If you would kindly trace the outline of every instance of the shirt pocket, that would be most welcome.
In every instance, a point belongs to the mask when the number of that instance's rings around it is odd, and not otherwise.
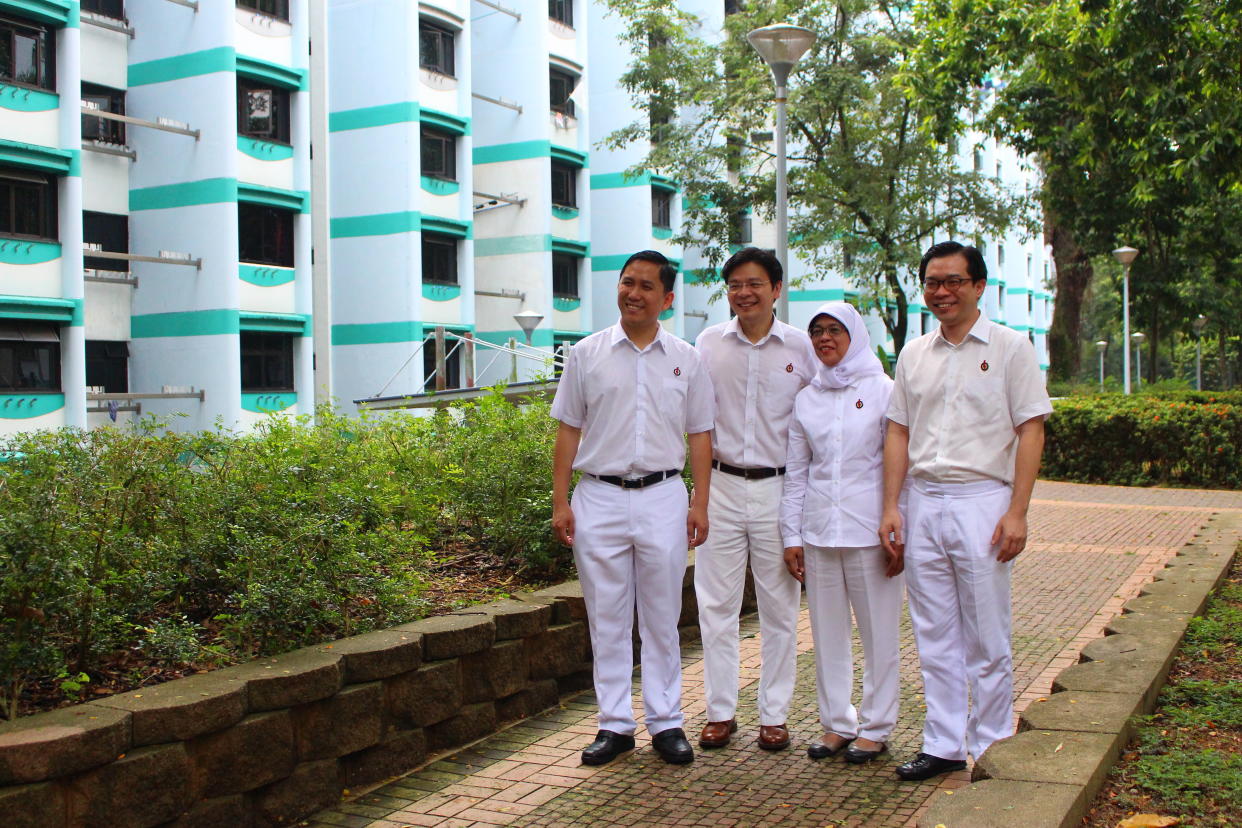
[[[770,405],[775,406],[781,401],[791,410],[794,398],[803,386],[803,379],[796,369],[792,371],[786,370],[786,365],[775,369],[764,372],[761,377],[761,385]]]
[[[985,372],[978,368],[966,376],[962,384],[961,405],[961,414],[963,421],[975,424],[993,421],[997,416],[997,412],[1002,412],[1006,422],[1008,418],[1008,409],[1003,380],[998,372]]]
[[[681,378],[664,379],[660,389],[660,398],[656,400],[658,406],[665,409],[673,409],[683,412],[686,399],[688,386],[687,382]]]

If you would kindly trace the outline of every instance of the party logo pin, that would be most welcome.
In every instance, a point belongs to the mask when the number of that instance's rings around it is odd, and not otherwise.
[[[860,399],[858,399],[855,404],[856,409],[862,409],[864,406],[864,402]]]
[[[980,366],[981,371],[985,372],[989,370],[989,364],[985,359]]]
[[[794,367],[792,363],[788,363],[786,367],[785,366],[785,370],[787,373],[791,373],[794,371]]]
[[[674,367],[673,372],[674,376],[680,376],[681,372],[679,367]]]

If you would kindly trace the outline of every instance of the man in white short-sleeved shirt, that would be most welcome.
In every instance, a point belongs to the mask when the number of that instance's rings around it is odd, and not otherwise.
[[[927,708],[921,753],[896,769],[902,780],[920,780],[963,768],[968,753],[977,759],[992,743],[1013,733],[1010,573],[1013,559],[1024,549],[1027,535],[1027,511],[1043,448],[1043,421],[1052,411],[1033,348],[1024,335],[988,320],[977,307],[986,287],[986,267],[977,248],[944,241],[928,249],[918,268],[926,302],[941,327],[905,345],[897,364],[885,451],[885,502],[879,537],[887,552],[904,556],[910,614],[920,658]],[[904,527],[897,501],[908,470],[913,479]]]
[[[801,586],[784,565],[779,512],[785,469],[789,426],[795,395],[813,379],[819,363],[806,333],[774,318],[773,308],[783,286],[783,269],[775,255],[753,246],[736,252],[721,269],[734,319],[704,329],[695,343],[710,373],[716,397],[717,414],[713,436],[711,539],[696,552],[695,584],[704,654],[704,677],[708,719],[699,737],[703,748],[725,747],[736,727],[739,675],[739,616],[748,561],[753,575],[759,614],[762,662],[758,692],[760,749],[783,750],[790,742],[786,721],[795,682],[797,630]]]
[[[692,762],[694,753],[683,731],[678,623],[688,550],[706,539],[714,400],[710,377],[693,347],[662,329],[658,315],[673,304],[676,269],[659,252],[643,251],[632,255],[620,272],[617,300],[621,314],[618,324],[585,338],[570,350],[550,414],[560,422],[553,457],[553,527],[560,541],[572,546],[587,609],[594,660],[594,683],[599,708],[599,731],[594,742],[582,752],[583,764],[602,765],[633,748],[636,726],[630,692],[633,669],[632,628],[636,605],[641,641],[642,688],[645,724],[657,754],[671,764]],[[694,489],[690,503],[681,476],[688,444]],[[582,473],[570,503],[569,491],[574,470]]]

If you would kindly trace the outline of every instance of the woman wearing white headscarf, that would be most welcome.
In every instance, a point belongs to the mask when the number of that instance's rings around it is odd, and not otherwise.
[[[814,639],[819,707],[824,735],[807,749],[812,760],[845,753],[845,761],[861,765],[883,754],[896,720],[899,691],[899,619],[903,590],[900,561],[889,561],[878,541],[883,492],[882,470],[885,417],[893,384],[874,353],[862,316],[846,302],[831,302],[819,307],[808,328],[813,345],[822,364],[815,379],[796,396],[791,424],[781,519],[786,565],[795,578],[805,583]],[[857,620],[865,662],[861,704],[857,710],[851,702],[853,671],[851,647],[851,606]]]

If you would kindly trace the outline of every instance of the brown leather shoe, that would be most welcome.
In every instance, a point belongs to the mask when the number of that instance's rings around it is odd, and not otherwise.
[[[731,736],[737,729],[736,719],[732,719],[722,722],[708,722],[701,731],[699,743],[702,748],[718,748],[726,746],[730,741]]]
[[[773,751],[783,750],[789,746],[790,738],[787,727],[783,724],[772,726],[761,726],[758,739],[758,745],[761,749]]]

